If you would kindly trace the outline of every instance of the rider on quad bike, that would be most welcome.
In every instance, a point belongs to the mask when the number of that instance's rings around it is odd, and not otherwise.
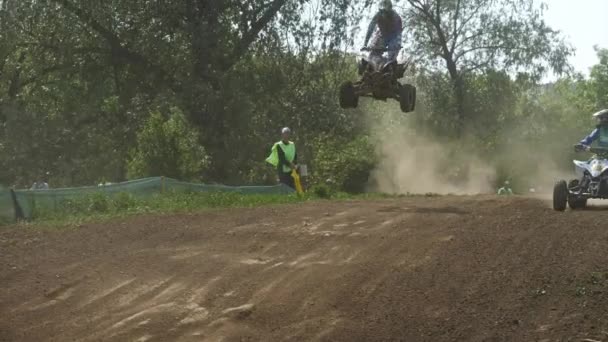
[[[393,9],[391,0],[381,0],[379,10],[375,15],[369,25],[364,44],[364,49],[366,49],[374,31],[378,26],[378,29],[373,37],[371,46],[368,46],[371,50],[369,57],[370,60],[377,56],[380,49],[388,49],[388,58],[389,62],[395,62],[401,48],[402,34],[402,19]]]
[[[568,182],[561,180],[556,183],[554,187],[553,200],[553,206],[556,211],[565,211],[567,204],[572,209],[580,209],[586,207],[588,199],[608,199],[608,109],[603,109],[592,116],[597,119],[598,124],[591,134],[584,138],[579,144],[575,145],[575,152],[589,151],[594,155],[591,159],[584,161],[575,160],[577,175],[577,179],[573,179]],[[591,147],[592,143],[597,140],[598,142],[597,147]]]
[[[370,23],[365,40],[365,46],[361,51],[370,51],[369,57],[360,59],[358,68],[359,80],[355,82],[347,81],[340,86],[339,97],[341,107],[345,109],[352,108],[357,108],[360,97],[368,97],[384,101],[391,99],[398,101],[402,112],[407,113],[414,111],[416,102],[416,87],[410,84],[403,84],[398,80],[403,78],[406,70],[410,66],[410,61],[401,64],[396,60],[401,49],[402,31],[402,21],[400,17],[392,8],[392,2],[388,0],[382,0],[378,12]],[[371,46],[367,46],[376,28],[378,28],[372,40]],[[387,57],[382,56],[387,52]]]
[[[598,140],[598,147],[608,147],[608,109],[605,109],[593,115],[593,116],[597,121],[598,123],[595,129],[586,137],[580,142],[581,147],[586,150],[588,150],[591,144],[596,140]]]

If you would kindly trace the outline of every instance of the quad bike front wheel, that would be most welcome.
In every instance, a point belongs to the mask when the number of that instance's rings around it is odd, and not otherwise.
[[[557,211],[565,211],[568,203],[568,194],[569,196],[568,187],[566,181],[560,180],[554,185],[553,198],[553,209]]]
[[[409,84],[404,84],[399,89],[399,99],[401,111],[405,113],[411,112],[415,109],[416,95],[416,88]]]
[[[356,108],[358,105],[358,101],[359,97],[355,92],[354,86],[352,82],[345,82],[340,86],[339,100],[341,108],[347,109],[350,108]]]

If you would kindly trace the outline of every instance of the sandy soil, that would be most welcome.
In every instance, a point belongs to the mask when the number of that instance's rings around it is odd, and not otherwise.
[[[149,216],[82,226],[77,229],[59,230],[13,227],[0,230],[0,341],[465,341],[608,341],[608,207],[560,214],[551,210],[548,203],[539,199],[482,197],[407,198],[364,202],[321,202],[290,206],[212,211],[189,215]]]

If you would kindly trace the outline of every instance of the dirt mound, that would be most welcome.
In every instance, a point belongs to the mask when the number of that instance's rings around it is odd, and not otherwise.
[[[13,228],[0,231],[0,341],[285,341],[520,341],[608,339],[608,259],[606,255],[608,210],[556,213],[543,201],[521,198],[469,197],[439,197],[360,202],[331,202],[267,208],[212,211],[199,214],[133,218],[125,221],[87,225],[75,230],[59,231]]]

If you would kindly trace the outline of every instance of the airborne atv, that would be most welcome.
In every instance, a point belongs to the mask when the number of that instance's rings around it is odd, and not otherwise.
[[[585,208],[587,204],[587,199],[608,199],[608,148],[586,148],[582,145],[575,145],[575,152],[588,151],[596,155],[588,161],[574,161],[579,179],[573,179],[568,183],[564,180],[559,181],[554,185],[553,200],[553,208],[558,211],[564,211],[567,205],[573,210]]]
[[[368,60],[368,58],[362,58],[359,64],[359,74],[362,78],[354,83],[349,81],[342,84],[340,90],[339,99],[341,108],[357,108],[359,97],[364,96],[386,101],[389,97],[399,101],[401,110],[405,113],[414,111],[416,99],[416,89],[413,85],[407,84],[401,84],[397,80],[402,78],[410,63],[399,64],[395,61],[389,61],[383,54],[389,51],[386,49],[369,49],[367,48],[363,51],[372,51],[377,52],[376,56]]]

